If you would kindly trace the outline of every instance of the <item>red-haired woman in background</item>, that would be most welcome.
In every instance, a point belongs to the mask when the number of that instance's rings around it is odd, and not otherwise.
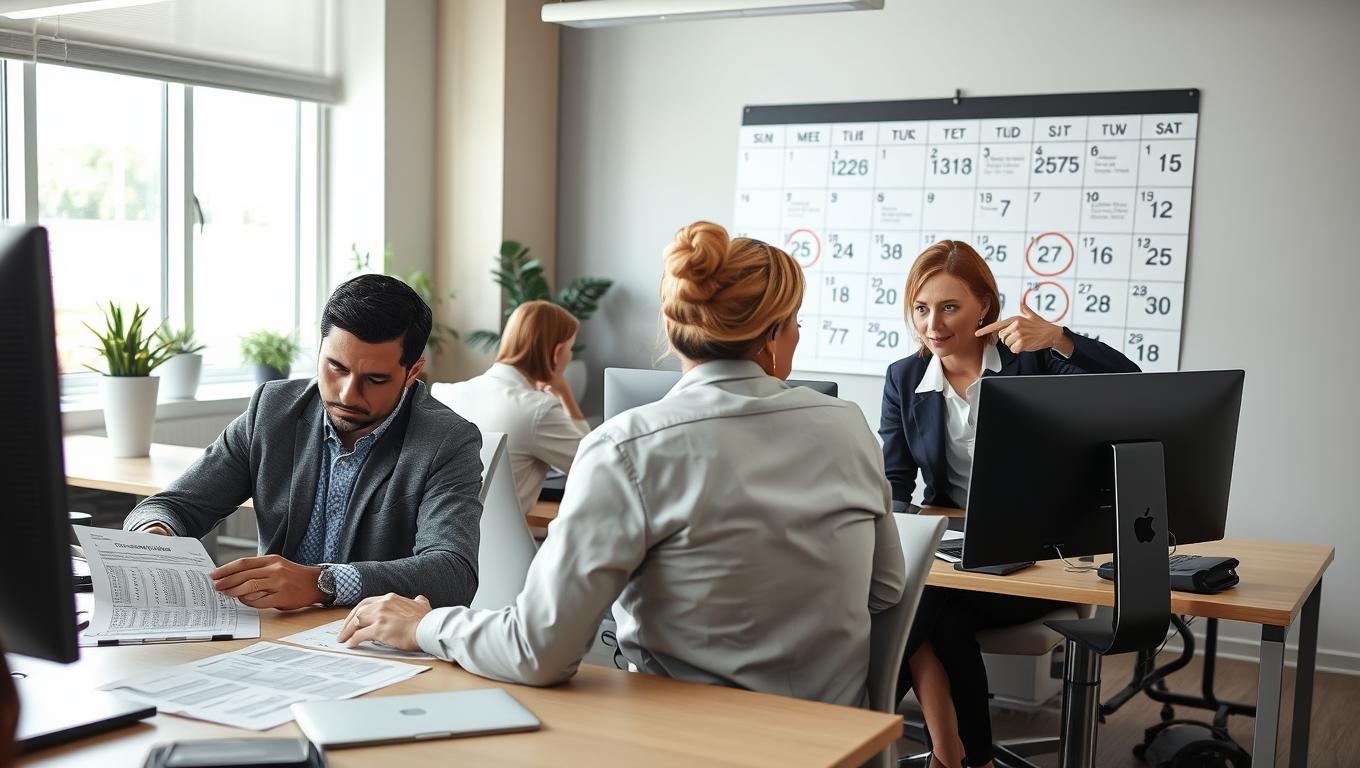
[[[506,433],[508,453],[521,509],[527,513],[538,497],[549,466],[565,473],[571,468],[580,442],[590,429],[565,378],[580,322],[564,308],[547,301],[538,300],[522,303],[511,315],[502,334],[496,362],[483,374],[463,382],[436,384],[431,388],[432,395],[484,431]]]

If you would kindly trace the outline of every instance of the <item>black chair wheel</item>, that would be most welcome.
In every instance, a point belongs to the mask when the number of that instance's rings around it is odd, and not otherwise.
[[[1146,752],[1146,745],[1142,743],[1134,745],[1131,750],[1134,757],[1140,761],[1144,761]]]

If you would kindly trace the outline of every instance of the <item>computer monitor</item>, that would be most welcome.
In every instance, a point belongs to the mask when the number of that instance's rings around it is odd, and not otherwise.
[[[8,435],[0,443],[0,468],[6,507],[6,539],[14,544],[0,560],[0,643],[6,651],[66,663],[78,660],[76,621],[69,542],[70,533],[65,483],[53,311],[46,234],[41,228],[0,231],[0,358],[12,373],[0,377],[0,420]]]
[[[12,653],[5,661],[15,672],[20,705],[17,739],[22,752],[136,722],[155,713],[155,709],[102,692],[70,690],[63,676],[46,674],[41,662],[25,663],[21,656],[63,663],[79,660],[60,412],[54,317],[46,230],[38,227],[0,230],[0,356],[10,373],[0,377],[0,422],[7,432],[0,444],[0,478],[3,482],[5,534],[10,545],[0,560],[0,649]]]
[[[608,419],[622,412],[660,399],[673,388],[682,376],[681,371],[620,368],[606,368],[604,372],[604,417]],[[834,382],[813,380],[790,380],[785,382],[792,386],[804,386],[836,398],[839,386]]]
[[[1144,476],[1153,471],[1164,477],[1165,522],[1170,541],[1179,545],[1221,539],[1224,535],[1244,376],[1241,370],[1056,376],[984,377],[980,384],[974,451],[966,510],[964,568],[1115,552],[1116,475],[1119,489],[1134,491],[1154,486],[1160,480]],[[1116,463],[1114,446],[1160,443],[1162,460],[1151,467]]]

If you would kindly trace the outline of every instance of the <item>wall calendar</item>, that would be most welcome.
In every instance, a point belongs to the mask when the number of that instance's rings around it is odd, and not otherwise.
[[[913,260],[923,248],[941,238],[970,242],[990,265],[1002,296],[1002,318],[1017,313],[1021,301],[1045,318],[1120,349],[1146,372],[1178,369],[1191,209],[1199,94],[1195,89],[1159,91],[746,107],[740,132],[734,233],[780,245],[804,267],[807,287],[801,314],[802,339],[793,365],[800,370],[881,375],[890,363],[917,350],[917,341],[904,319],[904,285]]]

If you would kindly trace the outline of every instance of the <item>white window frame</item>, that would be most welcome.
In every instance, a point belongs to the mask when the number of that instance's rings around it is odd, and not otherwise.
[[[160,279],[161,321],[168,320],[174,308],[179,310],[186,326],[193,328],[194,195],[193,190],[193,86],[161,81],[160,209],[161,239]],[[295,97],[294,142],[295,161],[293,270],[294,274],[294,329],[304,343],[315,342],[323,293],[329,277],[326,236],[326,179],[325,175],[327,104],[317,102],[311,129],[316,140],[310,159],[304,157],[304,103]],[[0,217],[11,223],[40,224],[38,213],[37,141],[36,128],[37,79],[36,62],[0,59],[0,140],[6,149],[0,167]],[[199,400],[237,399],[253,390],[253,370],[245,367],[204,367],[202,385],[213,395]],[[63,411],[97,408],[98,373],[74,372],[61,374]],[[304,167],[314,169],[315,213],[307,218],[316,225],[313,234],[304,236]],[[293,370],[294,378],[315,376],[315,359],[305,354]],[[172,115],[171,101],[182,105],[182,112]],[[171,239],[182,231],[183,241],[172,245]],[[178,138],[172,163],[172,133]],[[172,185],[171,172],[183,175]],[[15,216],[21,203],[24,216]],[[172,216],[182,223],[172,227]],[[15,68],[21,68],[21,77],[16,77]]]

